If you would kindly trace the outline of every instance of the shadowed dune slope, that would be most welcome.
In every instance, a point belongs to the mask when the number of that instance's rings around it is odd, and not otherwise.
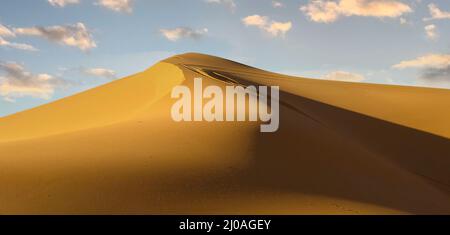
[[[171,57],[140,73],[59,101],[0,119],[0,214],[17,214],[78,213],[101,214],[119,213],[134,214],[254,214],[428,214],[433,213],[450,214],[450,112],[447,106],[450,102],[449,90],[316,80],[286,76],[265,71],[213,56],[191,53]],[[204,85],[216,85],[223,88],[231,83],[245,85],[280,85],[280,130],[274,133],[260,133],[258,122],[175,122],[171,119],[170,110],[174,100],[170,98],[171,89],[177,85],[188,85],[192,90],[194,77],[204,77]]]

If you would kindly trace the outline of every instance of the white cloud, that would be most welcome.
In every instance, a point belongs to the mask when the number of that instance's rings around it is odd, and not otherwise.
[[[133,0],[97,0],[97,2],[95,4],[106,8],[113,11],[125,13],[131,13],[133,10]]]
[[[0,47],[5,47],[22,50],[29,51],[37,51],[37,49],[32,46],[33,45],[18,43],[8,41],[1,37],[0,38]]]
[[[64,84],[64,81],[56,78],[48,74],[33,74],[25,70],[23,66],[14,62],[9,62],[7,63],[0,63],[0,70],[4,72],[4,75],[0,75],[0,94],[5,100],[9,101],[13,101],[17,98],[28,96],[35,97],[33,98],[49,99],[53,94],[56,87]]]
[[[71,4],[78,4],[81,2],[78,0],[48,0],[48,1],[52,6],[57,7],[64,7]]]
[[[92,76],[105,78],[110,79],[114,79],[118,76],[116,76],[116,72],[114,70],[103,68],[89,68],[91,69],[86,69],[83,71],[84,73]]]
[[[246,17],[242,20],[244,24],[248,26],[265,27],[268,25],[268,21],[269,21],[268,17],[264,16],[256,15],[251,15],[253,16],[248,16]]]
[[[184,38],[198,39],[208,32],[208,31],[207,27],[201,30],[194,30],[190,28],[186,27],[178,27],[180,28],[168,29],[161,29],[160,31],[163,36],[167,39],[174,42]]]
[[[76,47],[83,51],[87,51],[93,48],[97,47],[96,43],[93,39],[92,36],[86,26],[82,23],[78,23],[73,25],[59,26],[40,27],[22,28],[15,28],[14,32],[18,35],[41,37],[53,42],[68,46]]]
[[[405,18],[401,17],[403,18],[400,18],[400,24],[404,25],[409,23],[408,22]]]
[[[428,55],[422,56],[412,60],[408,60],[402,61],[399,63],[393,66],[393,68],[397,69],[414,68],[426,68],[443,69],[449,66],[450,66],[450,54],[430,54]]]
[[[352,16],[377,17],[378,18],[395,18],[412,11],[411,7],[406,4],[396,0],[338,0],[334,1],[324,0],[311,0],[308,4],[300,7],[300,10],[308,16],[310,20],[315,22],[330,23],[335,21],[339,18],[343,16],[347,17]]]
[[[424,21],[426,21],[438,19],[450,19],[450,12],[443,11],[440,9],[439,9],[437,5],[433,4],[429,4],[428,6],[431,17],[429,18],[424,18]]]
[[[322,22],[327,23],[336,21],[337,19],[340,15],[341,14],[339,6],[336,2],[332,2],[328,1],[325,2],[321,0],[317,1],[313,1],[308,4],[301,7],[300,10],[304,12],[310,19],[311,20],[315,22]]]
[[[272,6],[275,8],[280,8],[284,7],[284,4],[282,2],[278,1],[272,1]]]
[[[252,15],[246,17],[242,19],[242,22],[247,26],[254,26],[259,28],[267,32],[273,36],[285,36],[286,33],[292,28],[292,24],[290,21],[286,22],[283,22],[271,21],[268,16]]]
[[[290,22],[284,22],[286,23],[278,22],[272,22],[266,30],[268,32],[274,36],[284,36],[292,27],[292,23]]]
[[[427,38],[432,40],[436,40],[438,38],[438,34],[436,25],[432,24],[430,25],[428,25],[424,27],[426,34]]]
[[[237,6],[237,5],[234,0],[205,0],[206,3],[217,4],[225,5],[225,6],[233,12],[234,12]]]
[[[15,35],[13,31],[12,31],[7,27],[1,24],[0,25],[0,37],[15,37]]]
[[[344,71],[334,71],[322,77],[322,79],[329,80],[339,81],[354,82],[361,82],[365,80],[365,77],[362,75],[354,73],[352,73]]]

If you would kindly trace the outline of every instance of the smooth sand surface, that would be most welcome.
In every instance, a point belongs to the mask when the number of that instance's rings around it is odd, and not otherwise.
[[[0,118],[0,214],[304,214],[450,214],[450,90],[327,81],[291,77],[264,71],[217,57],[190,53],[169,58],[143,72],[79,94],[30,110]],[[243,85],[280,85],[280,130],[274,133],[260,133],[260,122],[174,122],[169,114],[174,101],[169,95],[173,87],[182,84],[192,88],[194,77],[204,77],[204,85],[226,86],[227,78]]]

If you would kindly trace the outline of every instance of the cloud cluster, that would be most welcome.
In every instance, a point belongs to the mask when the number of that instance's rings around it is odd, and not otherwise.
[[[13,101],[17,98],[28,96],[35,97],[33,98],[49,99],[53,95],[54,91],[57,86],[64,85],[64,81],[56,78],[48,74],[33,74],[25,70],[23,66],[14,62],[8,62],[6,63],[0,62],[0,71],[4,71],[4,75],[0,75],[0,94],[5,100],[9,101]]]
[[[285,36],[286,33],[292,28],[292,24],[290,21],[286,22],[283,22],[271,21],[268,16],[252,15],[246,17],[242,19],[242,22],[247,26],[252,26],[257,27],[265,31],[271,35],[274,36]]]
[[[94,5],[100,6],[105,8],[116,12],[127,13],[132,13],[133,9],[133,1],[135,0],[95,0]],[[55,7],[59,7],[62,8],[68,5],[80,4],[80,0],[46,0],[50,3],[49,4]]]
[[[365,77],[362,75],[354,73],[352,73],[344,71],[334,71],[322,77],[322,79],[329,80],[339,81],[354,82],[361,82],[365,80]]]
[[[163,36],[167,39],[174,42],[184,38],[197,39],[203,37],[208,31],[207,27],[201,30],[196,30],[186,27],[177,27],[179,28],[169,29],[161,29],[160,31]]]
[[[84,69],[83,72],[88,75],[98,77],[109,79],[116,79],[117,77],[116,73],[114,70],[103,68],[91,68],[89,69]]]
[[[420,76],[419,74],[418,81],[417,80],[418,85],[429,86],[439,88],[449,88],[450,90],[450,66],[448,66],[444,68],[427,68],[422,70]]]
[[[0,25],[0,37],[15,37],[15,35],[12,30],[11,30],[7,27],[1,24]]]
[[[424,21],[436,20],[441,19],[450,19],[450,12],[443,11],[440,9],[439,9],[437,5],[433,4],[429,4],[428,6],[431,17],[429,18],[424,18]]]
[[[412,12],[411,7],[406,4],[396,0],[339,0],[335,1],[323,0],[311,0],[308,4],[300,7],[300,10],[308,16],[310,20],[316,22],[329,23],[334,22],[341,17],[358,16],[370,17],[385,18],[385,17],[392,18],[398,17],[406,13]]]
[[[436,25],[432,24],[428,25],[427,24],[424,28],[426,33],[427,38],[431,40],[435,40],[437,39],[439,35],[438,34]]]
[[[74,4],[78,4],[81,2],[78,0],[48,0],[49,4],[55,7],[61,7],[61,8],[66,6],[69,5]]]
[[[450,54],[430,54],[428,55],[422,56],[412,60],[403,61],[393,66],[393,68],[400,69],[413,68],[417,68],[421,69],[421,74],[419,77],[419,84],[421,85],[439,87],[450,87]]]
[[[450,83],[450,66],[446,66],[448,67],[440,68],[428,68],[423,70],[421,75],[419,79],[423,82],[425,82],[424,81],[429,83],[438,85],[439,84],[446,84],[442,86],[448,86]]]
[[[97,47],[96,43],[93,39],[92,36],[86,26],[82,23],[78,23],[73,25],[41,27],[41,26],[26,28],[15,28],[14,33],[18,35],[31,36],[44,38],[52,42],[58,43],[62,45],[76,47],[83,51],[87,51],[93,48]]]
[[[31,51],[37,51],[37,49],[32,46],[28,44],[18,43],[12,42],[4,38],[12,38],[16,37],[15,33],[12,30],[5,26],[1,24],[0,25],[0,47],[5,47],[22,50]]]
[[[97,0],[95,3],[95,5],[101,6],[108,9],[116,12],[127,13],[131,13],[133,10],[133,0]]]
[[[230,8],[230,11],[234,12],[237,6],[234,0],[205,0],[206,3],[217,4],[225,5],[229,10]]]

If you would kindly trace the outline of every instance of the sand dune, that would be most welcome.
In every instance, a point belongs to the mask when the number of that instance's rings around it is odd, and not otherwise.
[[[203,214],[450,214],[450,125],[450,90],[328,81],[291,77],[261,70],[217,57],[191,53],[171,57],[140,73],[53,103],[9,116],[0,119],[0,214]],[[225,87],[227,79],[243,85],[259,84],[280,86],[280,130],[274,133],[260,133],[259,122],[174,122],[169,113],[174,100],[169,97],[172,87],[182,84],[192,88],[193,78],[203,76],[205,84]]]

